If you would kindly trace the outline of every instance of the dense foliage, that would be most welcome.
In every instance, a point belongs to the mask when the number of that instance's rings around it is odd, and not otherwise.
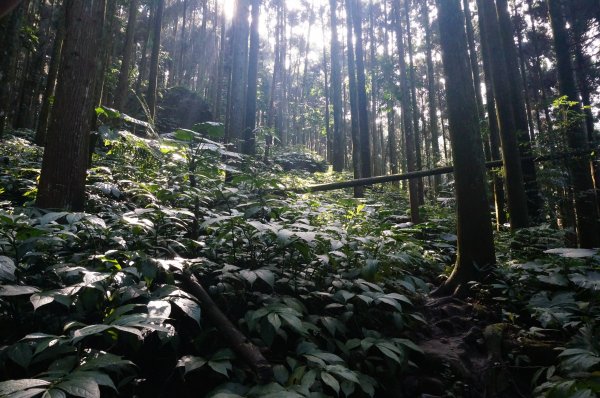
[[[89,172],[86,213],[44,212],[32,206],[41,155],[27,130],[8,137],[2,142],[0,255],[0,367],[5,381],[0,382],[0,395],[9,397],[190,396],[238,397],[397,396],[410,393],[400,380],[429,371],[417,368],[424,358],[419,343],[429,325],[424,297],[452,262],[456,253],[451,197],[424,211],[428,221],[414,227],[405,215],[406,199],[393,191],[373,189],[365,200],[351,199],[348,193],[295,195],[288,188],[334,178],[330,173],[311,175],[303,170],[285,173],[274,166],[238,157],[210,139],[222,132],[218,124],[200,124],[196,131],[180,130],[158,141],[141,139],[125,131],[106,131],[105,145]],[[478,304],[496,309],[493,321],[510,331],[512,347],[503,354],[503,365],[509,370],[529,369],[537,393],[554,397],[591,396],[600,390],[597,372],[600,361],[598,342],[600,259],[594,251],[564,250],[564,234],[545,226],[497,236],[501,265],[494,278],[476,287]],[[258,386],[248,366],[235,355],[210,320],[206,319],[198,302],[180,283],[183,269],[195,273],[223,311],[261,349],[274,368],[275,382]],[[451,370],[442,377],[449,393],[461,396],[460,380]]]

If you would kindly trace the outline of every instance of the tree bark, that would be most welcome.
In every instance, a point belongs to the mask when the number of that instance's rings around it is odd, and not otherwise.
[[[66,32],[54,108],[52,115],[42,166],[40,181],[36,203],[38,207],[53,209],[64,209],[70,211],[80,211],[84,210],[86,170],[88,158],[89,133],[94,105],[94,92],[89,88],[94,86],[97,73],[99,39],[101,38],[105,11],[105,1],[71,0],[66,13]]]
[[[134,55],[135,35],[136,25],[138,10],[138,0],[130,0],[128,20],[126,31],[126,37],[123,52],[121,65],[117,87],[115,95],[114,105],[115,109],[123,112],[128,98],[129,82],[132,60]]]
[[[158,84],[159,64],[159,59],[161,43],[161,35],[164,6],[165,0],[157,0],[156,10],[153,23],[152,46],[152,50],[150,66],[147,100],[148,107],[151,119],[154,120],[156,116],[156,109]]]
[[[510,215],[511,229],[517,229],[529,226],[527,198],[524,186],[523,173],[520,159],[519,146],[517,138],[517,131],[510,87],[507,83],[509,79],[495,8],[486,0],[478,0],[478,6],[480,14],[480,28],[483,42],[487,42],[488,48],[485,60],[489,60],[489,66],[498,115],[506,180],[508,209]]]
[[[422,1],[423,8],[421,12],[423,19],[423,24],[425,31],[425,44],[427,71],[427,91],[429,118],[429,124],[431,144],[431,159],[434,166],[438,166],[441,160],[439,145],[439,132],[437,110],[436,100],[435,77],[432,50],[431,28],[430,23],[428,1]],[[441,184],[441,177],[437,174],[434,178],[433,188],[434,194],[439,191]]]
[[[258,62],[260,46],[259,25],[261,0],[252,0],[252,23],[250,31],[250,42],[248,66],[248,79],[246,98],[246,108],[245,127],[242,146],[242,153],[250,155],[256,154],[256,142],[255,138],[256,118],[257,90],[258,66]]]
[[[51,58],[48,71],[45,88],[42,99],[42,104],[38,120],[38,125],[36,131],[35,141],[37,145],[44,146],[45,144],[49,121],[50,114],[52,105],[51,100],[54,94],[61,60],[61,55],[65,34],[65,10],[63,5],[60,16],[57,22],[56,34],[54,40]]]
[[[409,61],[409,84],[410,88],[412,120],[413,125],[414,145],[416,169],[422,169],[421,141],[421,136],[419,126],[419,111],[417,102],[416,87],[416,80],[413,56],[412,32],[410,18],[409,0],[404,0],[404,15],[406,27],[406,45]],[[422,179],[417,179],[417,192],[418,200],[420,205],[424,204],[424,185]]]
[[[371,156],[370,137],[368,113],[368,102],[366,90],[366,82],[363,44],[361,3],[357,0],[351,0],[353,2],[351,7],[355,40],[355,44],[354,48],[355,52],[356,74],[356,84],[359,124],[360,146],[359,150],[361,159],[361,177],[371,177]]]
[[[329,0],[330,4],[331,47],[331,91],[333,107],[333,117],[334,121],[333,128],[333,170],[337,172],[343,171],[345,161],[344,160],[345,142],[343,130],[342,88],[341,75],[341,57],[340,44],[338,38],[337,4],[337,0]]]
[[[352,157],[353,161],[354,179],[365,177],[362,174],[362,161],[361,154],[359,150],[361,144],[360,139],[359,114],[356,74],[356,66],[354,52],[352,21],[352,8],[351,0],[345,0],[346,4],[347,47],[349,86],[349,94],[351,113],[351,132],[353,153]],[[365,194],[362,186],[354,188],[354,197],[361,197]]]
[[[412,110],[409,79],[405,57],[404,29],[402,25],[400,0],[396,0],[394,4],[395,6],[396,24],[396,41],[398,50],[400,77],[400,99],[402,114],[402,121],[404,133],[406,164],[406,171],[411,172],[416,170],[416,161],[415,144],[412,114]],[[419,207],[418,180],[413,179],[409,181],[409,198],[412,222],[416,224],[420,222]]]
[[[568,163],[575,193],[575,205],[577,238],[580,246],[586,248],[598,247],[600,243],[600,229],[598,223],[598,210],[590,168],[589,160],[578,158],[572,158]],[[577,99],[577,92],[574,78],[567,33],[565,27],[565,22],[560,0],[547,0],[549,11],[556,53],[560,93],[576,103],[570,109],[577,114],[581,114],[581,108]],[[588,149],[587,139],[583,125],[580,121],[576,120],[567,121],[566,131],[568,146],[573,150]]]
[[[518,54],[514,40],[513,27],[508,10],[507,0],[496,0],[496,9],[504,57],[506,62],[506,67],[508,79],[505,83],[510,93],[511,100],[520,155],[524,158],[529,158],[532,154],[531,138],[529,132],[529,126],[523,92],[524,88],[524,83],[521,78],[518,61]],[[522,171],[527,199],[528,215],[536,219],[540,219],[541,201],[537,179],[535,165],[531,162],[523,162],[522,167]]]
[[[452,274],[436,292],[438,294],[461,294],[469,289],[467,283],[472,280],[479,280],[488,273],[491,265],[495,264],[495,252],[486,191],[486,180],[477,106],[472,76],[470,70],[466,36],[464,29],[464,16],[461,11],[459,0],[438,0],[440,35],[445,76],[450,128],[451,143],[454,155],[454,169],[457,215],[457,259]]]

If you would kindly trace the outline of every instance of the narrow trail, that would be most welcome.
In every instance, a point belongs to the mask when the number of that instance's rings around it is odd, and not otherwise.
[[[471,398],[521,398],[527,396],[517,384],[505,360],[506,341],[510,326],[500,322],[500,318],[495,309],[487,307],[475,302],[465,302],[455,298],[448,297],[439,299],[429,299],[421,309],[428,325],[417,333],[417,341],[424,354],[415,360],[419,370],[405,380],[403,391],[405,397],[419,397],[428,398],[449,396]]]

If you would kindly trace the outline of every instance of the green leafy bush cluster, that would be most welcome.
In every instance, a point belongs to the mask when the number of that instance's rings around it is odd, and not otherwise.
[[[22,138],[8,138],[0,155],[10,158],[10,167],[3,167],[0,219],[0,375],[0,396],[18,397],[181,396],[255,397],[382,396],[390,382],[415,365],[410,359],[421,350],[412,341],[412,330],[425,322],[415,308],[429,288],[426,279],[437,276],[455,251],[450,220],[440,220],[416,228],[394,218],[401,202],[384,195],[362,202],[331,196],[296,196],[286,192],[285,181],[299,181],[303,176],[278,175],[272,167],[240,158],[215,141],[221,126],[208,123],[191,130],[180,130],[160,140],[146,140],[125,132],[106,131],[103,150],[96,156],[88,178],[88,206],[85,213],[47,212],[32,207],[40,150]],[[185,291],[179,279],[184,269],[196,274],[222,310],[259,347],[274,366],[275,380],[269,385],[257,385],[247,365],[237,357],[211,321],[204,316],[197,298]]]

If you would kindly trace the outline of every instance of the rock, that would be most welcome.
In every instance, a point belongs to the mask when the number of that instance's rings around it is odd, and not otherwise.
[[[169,133],[179,128],[192,129],[195,124],[206,122],[212,120],[212,116],[208,105],[199,94],[183,87],[173,87],[163,91],[162,96],[158,104],[156,123],[157,130],[161,134]]]
[[[282,167],[284,171],[298,170],[307,171],[311,173],[320,172],[325,172],[328,170],[328,166],[326,162],[319,160],[307,153],[298,153],[295,152],[291,153],[286,153],[279,155],[273,159],[274,162]]]

